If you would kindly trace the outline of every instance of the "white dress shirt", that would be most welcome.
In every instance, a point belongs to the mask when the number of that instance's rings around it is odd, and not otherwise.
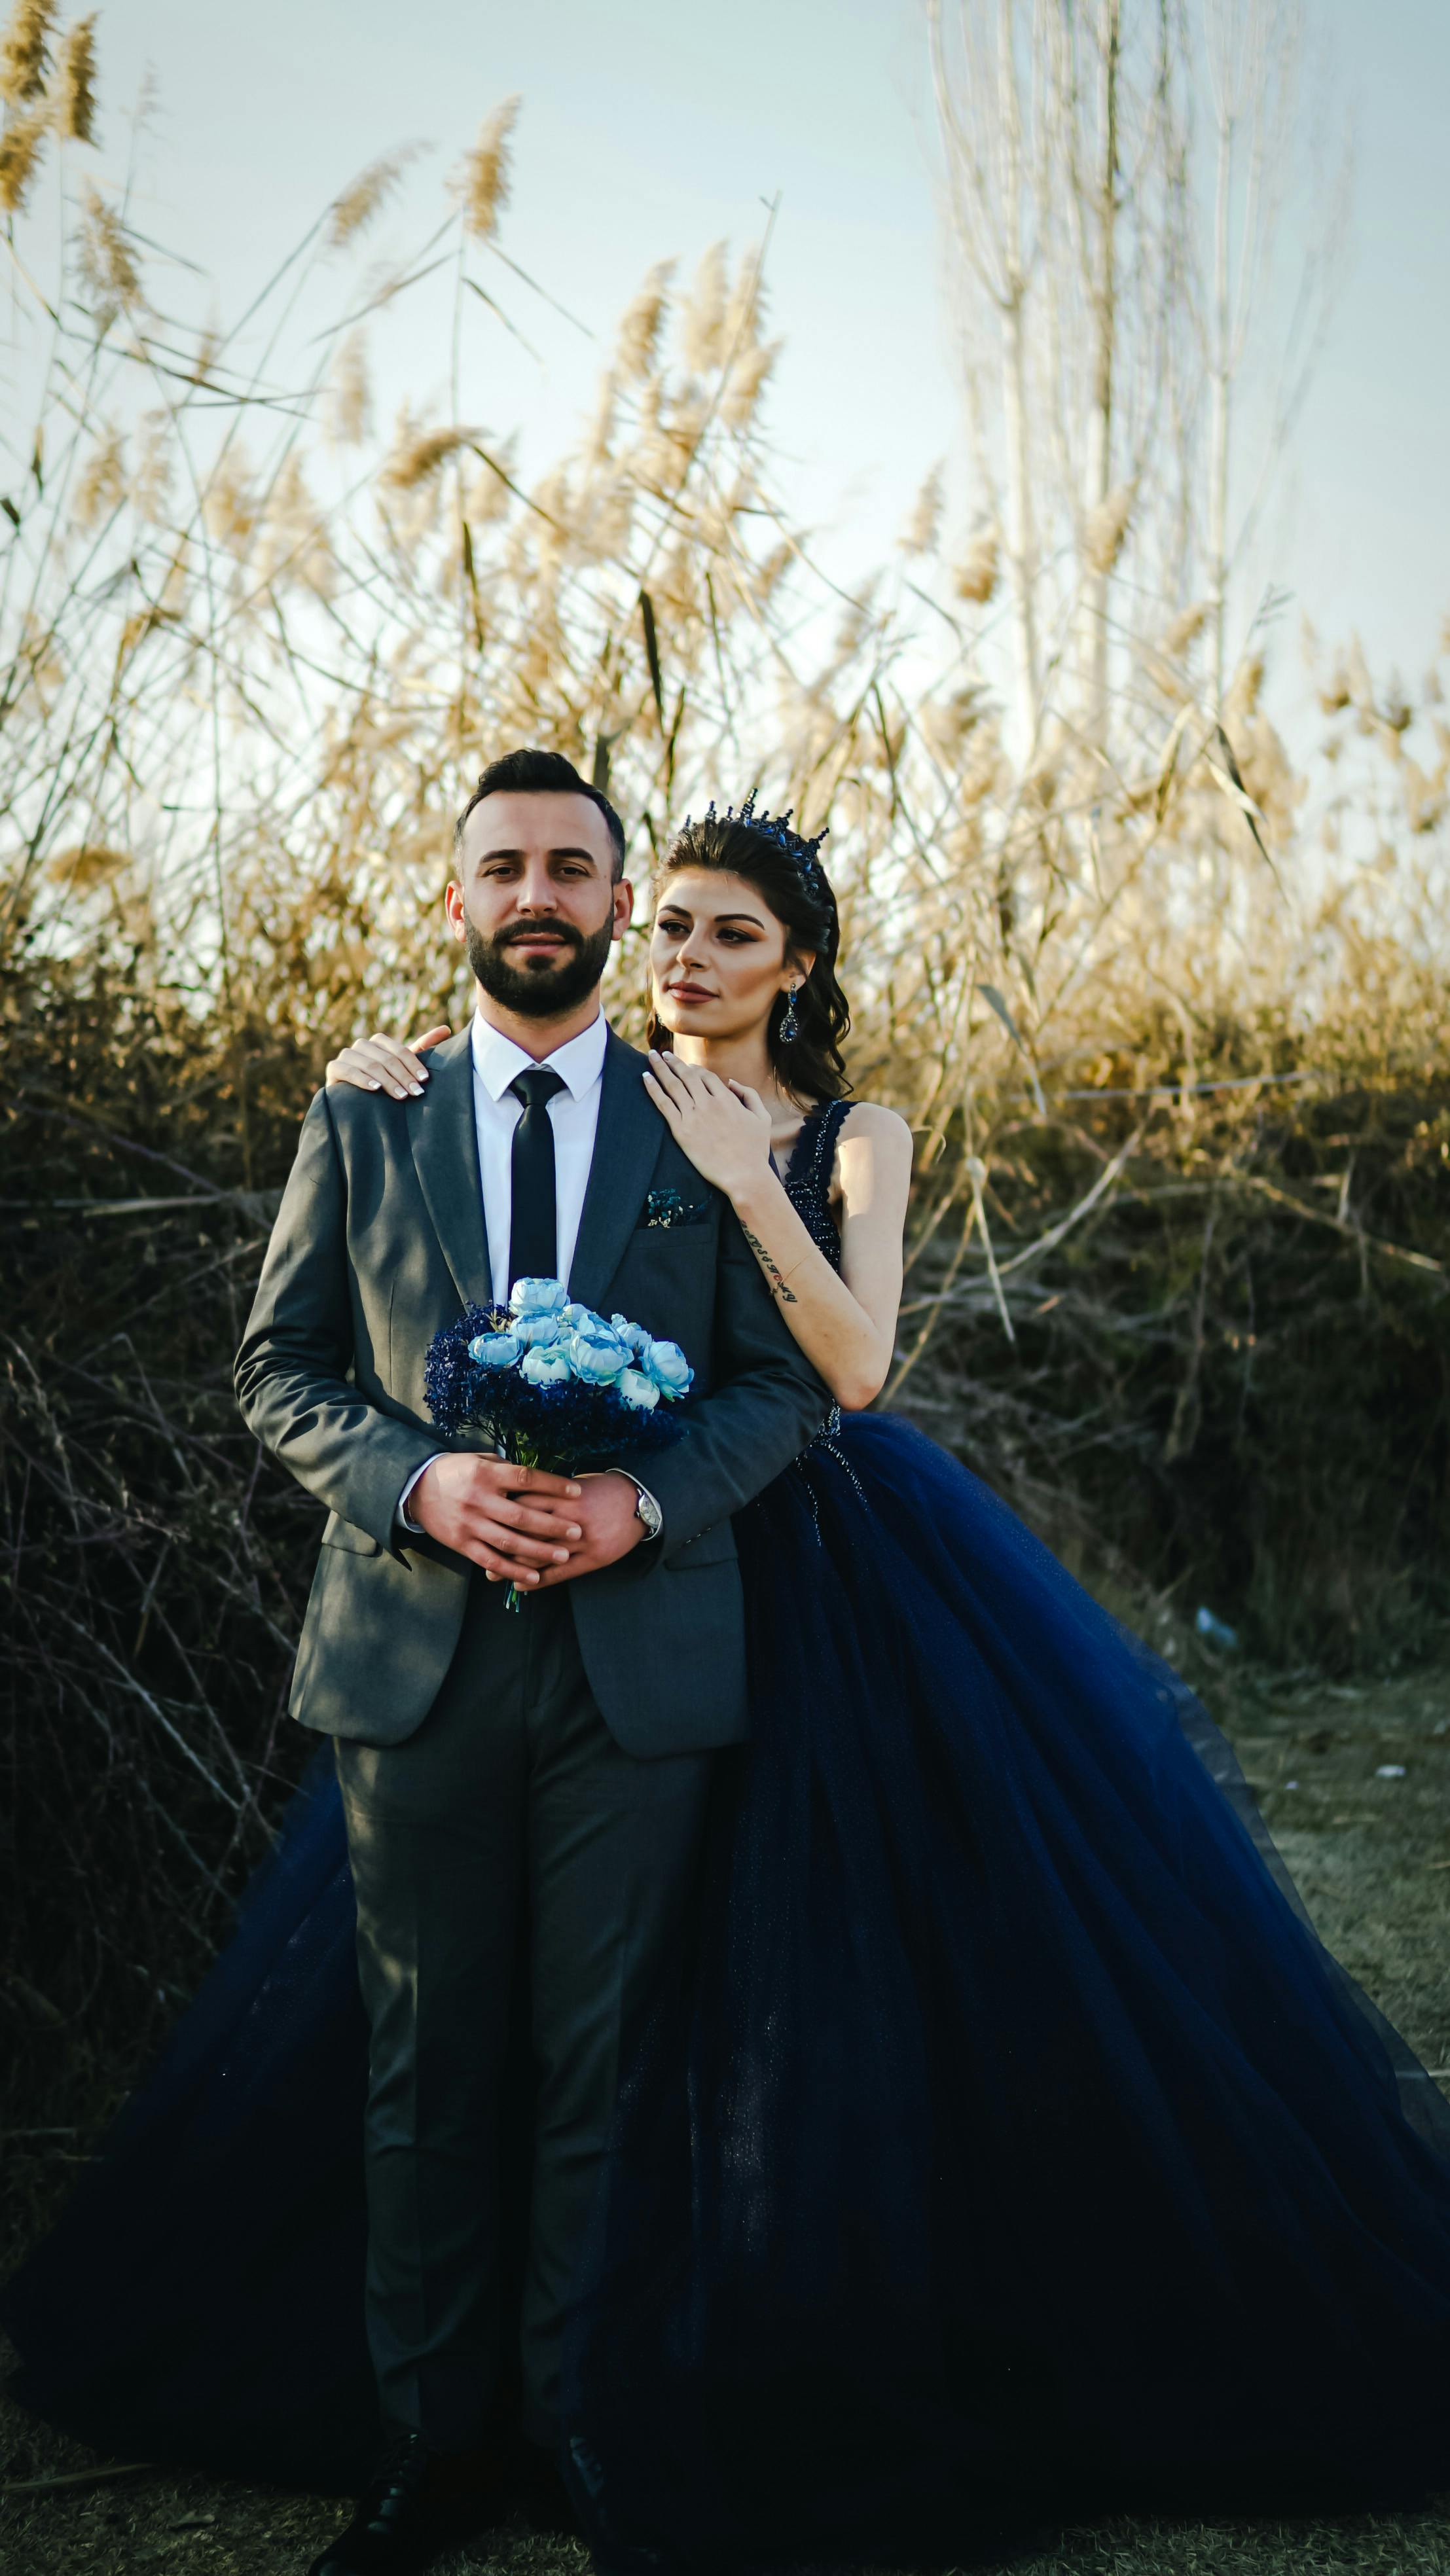
[[[555,1275],[567,1285],[582,1213],[596,1136],[608,1028],[602,1012],[588,1028],[540,1061],[476,1014],[471,1029],[475,1114],[484,1216],[490,1255],[494,1303],[506,1304],[513,1282],[510,1271],[512,1143],[524,1105],[507,1088],[520,1073],[539,1065],[557,1074],[564,1086],[546,1104],[554,1136],[557,1233]]]
[[[476,1013],[471,1028],[475,1118],[484,1218],[490,1258],[493,1301],[505,1305],[513,1283],[510,1274],[512,1141],[524,1105],[508,1088],[517,1075],[540,1062],[559,1075],[564,1086],[546,1104],[554,1134],[556,1215],[556,1277],[568,1284],[594,1151],[609,1026],[601,1012],[589,1027],[544,1059],[535,1059]],[[409,1479],[397,1505],[403,1528],[417,1530],[406,1504],[429,1461]],[[642,1496],[648,1490],[632,1478]]]

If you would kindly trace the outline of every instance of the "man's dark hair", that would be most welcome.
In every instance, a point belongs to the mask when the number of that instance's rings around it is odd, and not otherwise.
[[[580,794],[598,808],[605,818],[614,854],[613,877],[617,881],[624,873],[625,837],[621,818],[603,791],[584,779],[565,755],[536,748],[520,748],[486,765],[455,824],[454,843],[457,848],[471,812],[489,796],[500,792]]]

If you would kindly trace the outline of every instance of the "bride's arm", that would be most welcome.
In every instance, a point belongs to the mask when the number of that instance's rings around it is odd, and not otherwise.
[[[708,1181],[726,1192],[792,1335],[844,1408],[863,1409],[880,1390],[890,1369],[902,1283],[902,1241],[912,1159],[911,1132],[894,1112],[872,1103],[854,1105],[839,1134],[837,1164],[841,1196],[842,1267],[839,1274],[812,1239],[770,1162],[770,1118],[757,1096],[696,1067],[655,1056],[645,1084],[683,1149]]]
[[[452,1033],[447,1023],[425,1031],[409,1042],[400,1042],[381,1032],[374,1032],[368,1039],[348,1045],[326,1065],[326,1087],[345,1084],[370,1090],[381,1090],[392,1098],[417,1097],[430,1076],[421,1059],[424,1053]]]

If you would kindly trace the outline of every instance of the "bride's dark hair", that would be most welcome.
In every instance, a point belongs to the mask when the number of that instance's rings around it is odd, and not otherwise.
[[[661,899],[669,878],[684,868],[697,868],[736,875],[753,885],[786,932],[786,959],[813,953],[814,963],[794,994],[795,1038],[781,1037],[788,999],[783,992],[772,1006],[766,1035],[772,1067],[783,1088],[798,1098],[818,1101],[842,1097],[850,1091],[840,1045],[850,1027],[850,1010],[835,970],[840,934],[836,900],[818,856],[819,840],[808,840],[788,829],[789,818],[755,813],[753,794],[739,811],[717,817],[713,804],[702,821],[689,820],[667,849],[656,872],[656,895]],[[669,1044],[670,1033],[651,1011],[647,1044]]]

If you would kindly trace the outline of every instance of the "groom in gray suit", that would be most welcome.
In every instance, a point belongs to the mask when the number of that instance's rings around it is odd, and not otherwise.
[[[618,815],[559,755],[524,750],[485,769],[460,821],[446,916],[477,983],[472,1026],[434,1052],[417,1096],[398,1103],[340,1087],[311,1102],[236,1369],[241,1408],[265,1445],[329,1511],[295,1671],[293,1714],[335,1739],[357,1899],[360,1972],[369,2025],[367,2322],[389,2445],[373,2488],[317,2568],[328,2576],[384,2576],[418,2566],[498,2510],[503,2470],[484,2433],[504,2366],[498,2155],[505,2042],[518,1939],[525,1940],[537,2095],[521,2352],[525,2433],[538,2446],[556,2439],[560,2325],[632,2019],[667,1958],[696,1859],[712,1751],[746,1734],[743,1608],[730,1516],[784,1469],[821,1424],[827,1398],[784,1326],[728,1206],[690,1166],[643,1093],[640,1058],[603,1021],[599,977],[631,913]],[[442,1445],[425,1409],[424,1354],[465,1303],[505,1299],[514,1278],[542,1274],[682,1345],[697,1374],[679,1446],[566,1479]],[[527,1595],[515,1616],[504,1608],[510,1581]]]

